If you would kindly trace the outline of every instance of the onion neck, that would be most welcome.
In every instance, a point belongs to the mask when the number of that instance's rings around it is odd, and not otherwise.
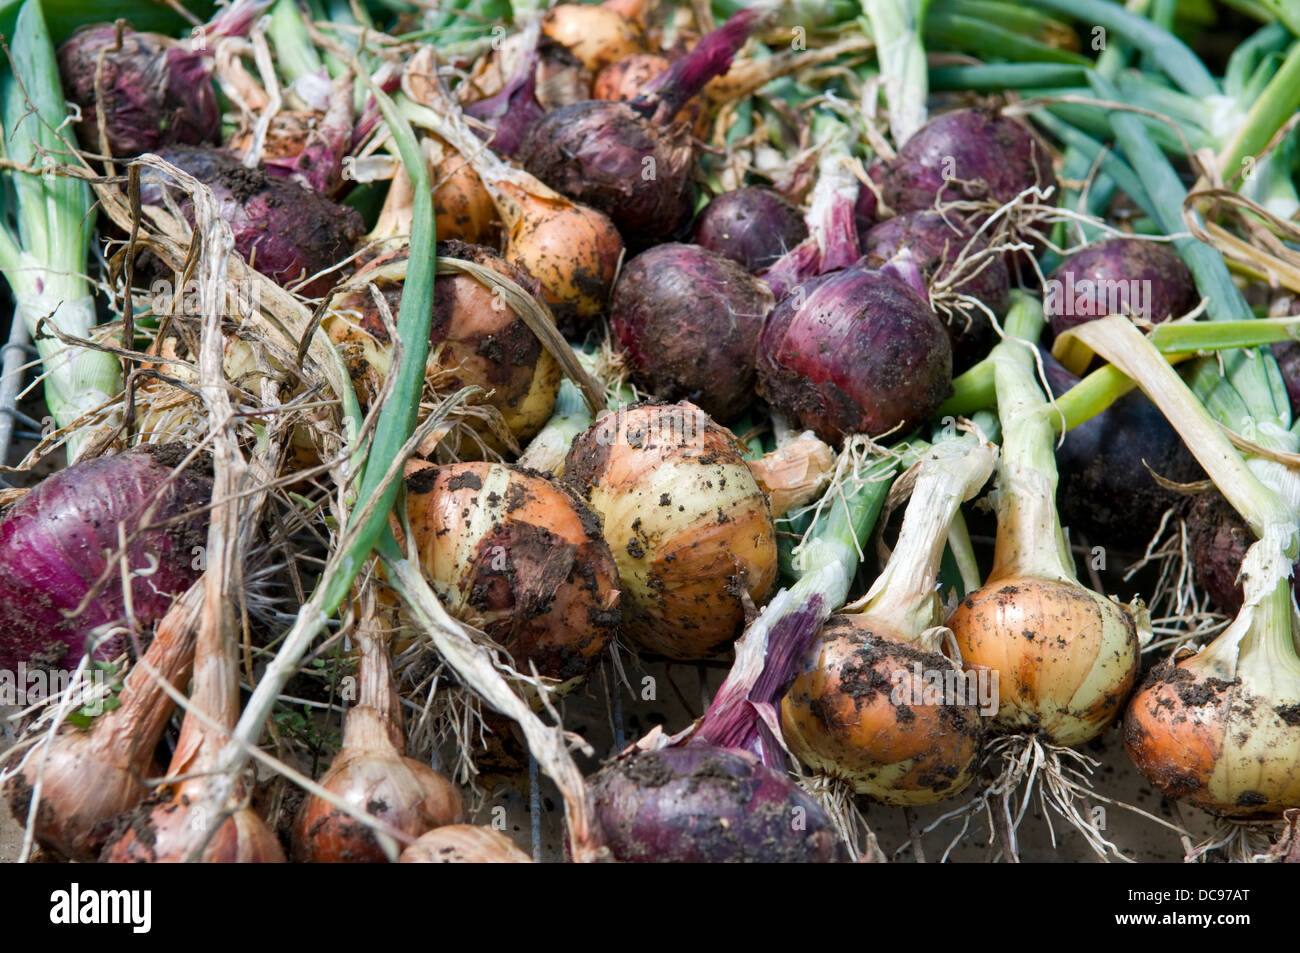
[[[981,488],[991,475],[998,453],[991,444],[966,437],[937,443],[920,462],[896,547],[885,568],[862,600],[848,607],[848,611],[860,612],[886,624],[891,630],[908,641],[915,641],[939,622],[941,606],[935,587],[950,527],[962,503]]]
[[[990,356],[993,363],[999,416],[1003,431],[1002,455],[997,486],[997,528],[994,561],[987,583],[1012,576],[1025,575],[1078,584],[1056,507],[1057,472],[1052,411],[1037,380],[1034,347],[1043,327],[1042,305],[1027,294],[1013,293],[1013,306],[1004,323],[1005,337]]]
[[[342,745],[346,748],[369,751],[391,749],[402,755],[405,750],[399,699],[394,682],[387,641],[372,620],[359,626],[355,636],[358,646],[358,702],[347,714]]]

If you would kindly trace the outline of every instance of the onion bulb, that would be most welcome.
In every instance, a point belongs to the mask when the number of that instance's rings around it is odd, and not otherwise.
[[[623,592],[624,631],[645,648],[673,659],[700,659],[722,650],[744,630],[746,597],[756,603],[764,602],[776,581],[777,561],[774,527],[768,504],[746,465],[734,436],[689,402],[666,406],[641,405],[605,415],[575,440],[565,465],[565,480],[576,486],[599,517],[616,563]]]
[[[595,516],[572,491],[532,474],[499,464],[468,463],[437,467],[415,464],[406,476],[408,518],[423,570],[452,615],[483,630],[509,653],[517,670],[527,672],[532,664],[540,674],[569,687],[586,675],[611,639],[619,620],[618,571]]]
[[[562,373],[557,362],[524,321],[493,288],[471,273],[440,274],[435,280],[426,378],[435,391],[448,392],[474,384],[484,389],[483,402],[498,410],[511,436],[519,442],[534,436],[551,416]],[[406,251],[382,256],[363,267],[349,284],[350,288],[335,295],[323,321],[323,328],[339,346],[364,404],[379,395],[392,361],[392,346],[371,287],[378,288],[393,316],[400,306],[406,262]],[[535,285],[529,277],[487,248],[454,241],[437,243],[438,258],[464,261],[489,268],[530,292]],[[491,447],[497,445],[488,434],[480,434]]]
[[[854,790],[889,804],[906,805],[930,803],[957,794],[969,784],[977,766],[983,729],[975,680],[964,676],[958,664],[943,653],[936,580],[949,529],[962,501],[978,492],[992,472],[997,453],[991,445],[963,440],[940,442],[923,457],[895,551],[885,569],[853,612],[831,617],[805,655],[802,667],[781,703],[783,735],[792,753],[819,773],[848,782]]]
[[[639,31],[618,13],[601,6],[579,3],[562,3],[550,9],[542,20],[543,35],[564,46],[580,60],[587,69],[595,73],[612,63],[640,51]]]
[[[440,827],[428,832],[403,851],[400,857],[400,863],[533,863],[532,859],[522,851],[506,836],[494,828],[474,825],[454,824]]]
[[[357,627],[356,638],[359,659],[357,703],[346,712],[342,748],[318,783],[353,808],[371,815],[403,833],[415,838],[434,828],[462,820],[462,798],[452,784],[427,765],[406,757],[399,700],[393,683],[388,644],[372,614]],[[321,798],[310,794],[300,806],[293,828],[294,860],[301,862],[383,862],[388,859],[374,829]]]

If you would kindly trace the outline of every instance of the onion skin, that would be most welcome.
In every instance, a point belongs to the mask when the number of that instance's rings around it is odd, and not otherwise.
[[[640,51],[639,33],[634,26],[616,12],[603,7],[577,3],[558,4],[547,12],[542,21],[542,34],[570,50],[593,74],[616,61]]]
[[[1057,745],[1072,746],[1095,737],[1119,713],[1135,681],[1139,654],[1137,635],[1131,618],[1117,604],[1075,583],[1033,576],[1013,575],[991,579],[985,587],[964,598],[946,624],[955,635],[965,666],[983,666],[998,672],[1000,708],[992,727],[1005,732],[1034,731]]]
[[[1058,474],[1058,506],[1063,523],[1085,535],[1089,543],[1143,550],[1153,536],[1166,509],[1182,506],[1186,497],[1174,490],[1164,488],[1151,476],[1151,471],[1177,483],[1189,483],[1206,478],[1203,471],[1174,429],[1144,394],[1135,391],[1119,399],[1102,413],[1069,430],[1056,452]],[[1047,381],[1054,396],[1059,397],[1078,381],[1047,352],[1040,350]]]
[[[884,177],[881,196],[896,213],[928,209],[935,205],[936,195],[943,202],[990,199],[1001,205],[1035,184],[1043,188],[1057,185],[1049,154],[1026,125],[993,109],[971,108],[951,111],[932,118],[903,145]]]
[[[615,289],[610,312],[610,323],[614,338],[628,362],[634,381],[662,400],[690,399],[715,418],[728,420],[738,415],[753,401],[754,357],[764,320],[775,302],[769,289],[739,265],[695,245],[664,244],[645,251],[624,266]]]
[[[669,60],[656,54],[646,53],[635,53],[624,57],[603,68],[596,77],[592,92],[592,99],[608,101],[628,101],[636,98],[650,80],[670,67]]]
[[[444,145],[442,154],[433,171],[433,180],[436,184],[433,195],[436,233],[439,241],[455,239],[473,244],[490,244],[499,226],[498,215],[490,194],[471,165],[450,147]]]
[[[600,530],[598,519],[573,492],[535,475],[497,464],[469,463],[416,469],[406,477],[408,516],[423,570],[453,616],[480,627],[509,652],[517,668],[526,672],[531,662],[541,675],[566,683],[585,677],[613,636],[620,619],[618,569]]]
[[[98,154],[100,147],[95,76],[102,53],[100,88],[105,109],[105,132],[109,148],[116,157],[133,157],[174,142],[195,145],[215,142],[220,132],[221,116],[205,54],[171,38],[124,28],[119,50],[116,25],[105,23],[83,26],[59,47],[57,57],[66,97],[82,110],[77,134],[82,147]]]
[[[110,841],[99,859],[104,863],[185,863],[208,835],[191,815],[183,795],[177,799],[165,802],[141,814],[126,815],[118,820],[118,832]],[[199,857],[200,863],[284,863],[285,857],[277,837],[255,812],[245,806],[227,818],[213,835]]]
[[[371,814],[398,830],[416,836],[445,824],[457,823],[463,818],[462,800],[454,785],[426,764],[404,756],[385,736],[386,726],[373,710],[356,708],[349,711],[344,748],[318,783],[354,807]],[[323,863],[384,863],[388,858],[371,828],[324,800],[310,795],[303,803],[293,828],[294,862]]]
[[[1300,805],[1300,781],[1295,744],[1280,743],[1294,738],[1300,727],[1300,698],[1278,698],[1277,689],[1283,679],[1259,684],[1249,677],[1223,678],[1224,673],[1198,655],[1174,663],[1167,661],[1156,668],[1130,703],[1124,725],[1124,747],[1140,772],[1168,797],[1182,800],[1218,815],[1242,819],[1276,818],[1286,809]]]
[[[1233,618],[1240,612],[1244,600],[1243,588],[1238,579],[1246,552],[1256,539],[1247,524],[1219,492],[1212,492],[1193,497],[1188,505],[1187,520],[1189,548],[1196,584],[1209,595],[1216,610]]]
[[[1278,364],[1287,392],[1293,418],[1300,418],[1300,343],[1292,341],[1274,343],[1271,347]],[[1300,308],[1300,303],[1295,307]]]
[[[689,744],[652,751],[639,751],[619,759],[602,769],[591,782],[590,791],[606,845],[617,860],[624,862],[691,863],[744,862],[845,862],[848,854],[818,804],[783,774],[778,774],[748,755],[704,744]]]
[[[498,410],[515,440],[527,440],[543,427],[553,411],[561,375],[559,365],[526,324],[490,288],[468,273],[440,275],[435,280],[426,375],[439,391],[448,392],[475,384],[491,394],[482,400]],[[332,340],[339,344],[362,401],[368,403],[380,392],[393,358],[387,330],[369,287],[335,296],[323,325]],[[528,276],[489,249],[455,241],[437,243],[438,258],[466,260],[490,268],[532,292],[536,286]],[[392,277],[374,276],[373,285],[379,288],[394,317],[399,311],[403,285]],[[370,261],[359,275],[405,257],[405,252]],[[482,433],[485,442],[495,445],[489,433]]]
[[[110,565],[103,552],[119,550],[118,526],[127,532],[126,560],[135,571],[157,564],[153,574],[134,576],[131,589],[134,617],[143,627],[153,626],[198,576],[193,552],[207,543],[207,507],[212,481],[193,465],[166,483],[187,452],[180,447],[140,449],[80,462],[46,478],[10,508],[0,521],[0,668],[15,670],[19,663],[73,669],[86,649],[86,641],[96,627],[126,617],[123,591],[115,571],[77,618],[64,616],[75,610]],[[125,648],[122,635],[107,639],[94,653],[96,659],[112,659]],[[131,538],[151,504],[155,506],[145,525],[152,527]]]
[[[422,836],[401,853],[400,863],[533,863],[532,859],[517,847],[505,835],[490,827],[456,824],[437,828]]]
[[[1107,316],[1113,312],[1109,305],[1111,293],[1105,290],[1100,294],[1079,288],[1080,282],[1100,283],[1113,290],[1121,314],[1144,306],[1148,312],[1137,317],[1156,323],[1183,315],[1195,305],[1199,297],[1190,271],[1170,245],[1134,238],[1115,238],[1086,247],[1065,259],[1051,276],[1060,285],[1049,285],[1045,300],[1045,313],[1056,336],[1094,318]],[[1145,290],[1138,296],[1146,301],[1132,300],[1129,282],[1142,282]],[[1072,287],[1076,289],[1072,298],[1068,295]]]
[[[700,659],[718,653],[742,633],[745,622],[744,595],[761,605],[776,584],[777,558],[774,527],[768,504],[743,459],[734,437],[688,402],[667,406],[641,406],[605,415],[575,440],[565,465],[565,480],[576,487],[599,517],[619,571],[624,619],[623,631],[646,649],[676,659]]]
[[[541,286],[543,295],[561,324],[578,324],[599,316],[605,309],[623,251],[623,241],[609,217],[594,209],[556,197],[550,198],[530,193],[508,181],[502,181],[498,186],[507,210],[501,213],[508,223],[507,260],[531,274]]]
[[[966,248],[968,255],[977,255],[989,246],[983,236],[976,236],[957,215],[926,211],[904,213],[875,225],[863,237],[862,249],[867,267],[879,268],[905,247],[910,252],[927,288],[949,276],[953,264]],[[953,351],[954,373],[966,369],[987,354],[994,340],[993,324],[981,308],[954,303],[954,315],[937,312],[947,328]],[[986,262],[980,262],[977,273],[952,287],[953,292],[973,297],[982,302],[999,318],[1005,314],[1009,305],[1010,280],[1005,263],[1000,256],[990,256]],[[859,193],[871,191],[863,187]]]
[[[756,187],[745,187],[716,196],[697,216],[694,227],[694,243],[742,265],[750,272],[756,273],[768,267],[808,237],[808,228],[800,211],[776,192]]]
[[[809,650],[781,706],[784,740],[799,760],[823,774],[848,780],[856,791],[887,804],[904,806],[932,803],[959,793],[969,785],[977,766],[983,729],[978,707],[964,704],[897,704],[892,697],[899,672],[905,673],[915,697],[923,697],[924,684],[911,674],[917,662],[925,673],[958,669],[948,658],[898,637],[896,632],[865,615],[833,615]]]
[[[681,121],[664,127],[647,118],[627,103],[588,101],[554,110],[531,127],[519,152],[526,170],[562,194],[608,215],[629,247],[640,250],[681,234],[694,211],[695,188],[692,176],[693,150],[689,125]]]
[[[900,280],[881,272],[855,266],[805,282],[780,301],[769,315],[761,336],[758,357],[758,393],[801,428],[813,430],[822,440],[836,445],[844,435],[859,433],[876,436],[896,428],[905,434],[930,416],[951,392],[952,348],[942,322],[919,295]]]
[[[264,169],[246,169],[234,155],[216,149],[180,146],[158,150],[159,156],[212,188],[221,215],[233,232],[236,250],[258,271],[286,288],[345,259],[365,229],[359,213],[295,182],[268,175]],[[148,171],[142,178],[144,202],[151,204],[161,202],[159,176]],[[319,296],[328,291],[337,278],[326,274],[295,290],[307,296]],[[192,208],[188,196],[180,200],[181,212],[192,220]]]

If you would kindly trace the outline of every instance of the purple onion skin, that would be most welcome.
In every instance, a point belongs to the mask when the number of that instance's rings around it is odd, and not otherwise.
[[[347,258],[365,228],[357,210],[340,205],[301,184],[269,175],[264,169],[246,169],[234,155],[214,148],[177,146],[158,150],[161,157],[212,188],[223,218],[232,229],[236,249],[260,272],[286,288]],[[307,296],[321,296],[331,288],[338,277],[325,275],[296,290]],[[156,174],[147,173],[141,198],[149,204],[161,202],[161,184]],[[192,221],[192,206],[187,196],[180,202],[181,211]]]
[[[927,287],[948,275],[957,258],[969,244],[969,255],[987,249],[987,241],[973,233],[958,216],[926,211],[902,213],[873,226],[862,239],[865,264],[877,269],[903,248],[909,249]],[[954,373],[964,370],[988,354],[994,339],[993,324],[982,309],[973,306],[955,311],[953,315],[939,314],[947,328],[953,348]],[[1005,314],[1009,304],[1010,281],[1005,262],[998,256],[992,256],[976,273],[953,288],[955,292],[971,296],[984,303],[999,318]]]
[[[630,249],[641,249],[683,235],[694,209],[696,191],[692,176],[692,142],[689,124],[681,123],[660,127],[624,102],[588,101],[565,106],[546,115],[531,126],[518,153],[527,171],[566,196],[609,215]]]
[[[66,98],[80,107],[82,118],[77,130],[82,147],[94,152],[100,151],[95,76],[100,53],[104,52],[101,84],[108,144],[114,156],[132,157],[170,143],[197,144],[216,142],[220,132],[220,114],[206,55],[165,36],[124,29],[120,50],[112,51],[118,44],[114,24],[96,24],[82,27],[60,46],[57,56]]]
[[[920,295],[895,277],[856,265],[803,283],[778,303],[764,325],[758,352],[758,393],[801,428],[814,430],[821,439],[835,444],[845,435],[861,433],[876,437],[897,427],[905,434],[929,417],[951,392],[952,350],[945,326]]]
[[[1158,528],[1165,510],[1182,506],[1186,496],[1158,485],[1147,468],[1176,483],[1191,483],[1205,478],[1204,472],[1164,416],[1144,394],[1134,391],[1112,404],[1107,410],[1070,430],[1056,452],[1059,475],[1057,499],[1062,521],[1074,531],[1083,534],[1089,545],[1101,545],[1136,552],[1142,552]],[[1044,350],[1040,351],[1052,395],[1062,395],[1079,380]]]
[[[1247,549],[1255,542],[1255,537],[1247,524],[1218,491],[1192,497],[1187,506],[1186,518],[1190,558],[1197,586],[1208,595],[1213,606],[1223,614],[1234,617],[1240,612],[1244,599],[1243,587],[1237,580]]]
[[[855,205],[855,224],[859,235],[864,241],[867,232],[878,222],[879,204],[875,190],[864,185],[859,190]],[[883,183],[887,168],[886,164],[878,158],[867,169],[868,176],[877,187]]]
[[[1057,268],[1045,289],[1045,312],[1054,333],[1058,335],[1080,324],[1114,313],[1134,313],[1137,317],[1157,323],[1182,315],[1196,304],[1198,296],[1192,275],[1176,251],[1170,245],[1133,238],[1115,238],[1088,246],[1065,259]],[[1112,311],[1111,305],[1118,303],[1118,311]],[[1141,282],[1135,289],[1131,282]]]
[[[1004,204],[1035,183],[1044,188],[1057,184],[1048,153],[1024,123],[983,107],[951,111],[933,118],[905,143],[885,175],[882,190],[883,201],[896,213],[932,208],[938,195],[944,203],[965,199],[992,199]]]
[[[19,663],[73,669],[86,650],[86,640],[97,626],[126,618],[122,589],[116,567],[81,614],[71,619],[64,615],[76,609],[110,564],[104,553],[119,550],[118,526],[126,527],[128,567],[138,571],[157,564],[151,576],[135,575],[131,588],[134,617],[145,627],[154,624],[198,577],[194,548],[206,545],[211,479],[191,467],[164,484],[186,453],[179,447],[134,450],[78,463],[48,477],[19,500],[0,519],[0,668],[14,670]],[[108,660],[122,651],[124,641],[119,635],[97,647],[95,658]],[[148,506],[157,502],[143,532],[131,540]],[[169,526],[160,525],[183,514],[185,518]]]
[[[748,755],[707,744],[687,744],[655,751],[638,752],[609,764],[594,777],[590,788],[598,821],[612,855],[621,862],[698,863],[739,862],[847,862],[847,853],[821,808],[783,773],[773,771]]]
[[[666,401],[690,400],[714,418],[728,421],[741,413],[753,400],[755,353],[765,318],[775,302],[765,283],[751,276],[742,266],[696,245],[670,243],[654,247],[633,258],[623,269],[614,291],[609,318],[613,334],[631,369],[634,382]]]
[[[718,255],[743,265],[749,272],[756,273],[767,267],[808,237],[808,230],[801,211],[774,191],[757,187],[745,187],[718,195],[697,216],[694,227],[694,242]]]
[[[1300,343],[1289,341],[1273,343],[1272,349],[1286,388],[1293,418],[1300,419]]]
[[[546,112],[538,101],[536,93],[536,76],[540,55],[535,46],[524,58],[517,71],[495,95],[465,106],[465,113],[489,126],[492,131],[486,141],[500,154],[512,157],[516,155],[529,130]]]

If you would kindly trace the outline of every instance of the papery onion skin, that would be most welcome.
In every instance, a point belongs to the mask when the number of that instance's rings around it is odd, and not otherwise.
[[[906,141],[883,178],[882,197],[895,213],[933,208],[937,196],[942,202],[989,199],[1000,204],[1010,201],[1026,189],[1036,185],[1044,190],[1057,184],[1049,154],[1026,125],[995,110],[978,107],[951,111],[934,117]]]
[[[1055,270],[1046,289],[1044,304],[1046,317],[1057,335],[1088,321],[1115,313],[1144,312],[1135,316],[1142,320],[1159,323],[1184,314],[1196,304],[1198,296],[1191,273],[1177,252],[1169,245],[1141,239],[1120,237],[1089,245],[1066,258]],[[1141,286],[1134,295],[1134,283]]]
[[[1139,650],[1133,619],[1116,603],[1075,583],[1033,576],[1011,575],[997,578],[962,600],[946,624],[955,635],[964,665],[986,667],[997,672],[1000,706],[992,728],[1006,732],[1032,731],[1058,745],[1071,746],[1096,737],[1121,710],[1136,678]]]
[[[758,393],[801,428],[813,430],[822,440],[836,445],[845,435],[859,433],[876,436],[895,429],[905,434],[930,416],[951,391],[952,348],[944,325],[919,294],[894,276],[856,266],[804,282],[779,302],[768,317],[760,341],[758,363]]]
[[[669,60],[656,54],[646,53],[635,53],[621,58],[605,67],[597,74],[593,88],[593,99],[608,101],[626,101],[636,98],[641,92],[647,82],[670,67]]]
[[[1261,685],[1248,675],[1229,679],[1197,655],[1174,664],[1168,660],[1156,668],[1130,702],[1124,724],[1124,745],[1138,770],[1167,797],[1183,800],[1218,815],[1240,819],[1274,819],[1287,809],[1300,805],[1300,704],[1294,690],[1281,698],[1276,690],[1282,679]]]
[[[909,251],[927,287],[948,277],[960,255],[977,256],[988,247],[987,240],[973,233],[957,215],[922,211],[901,214],[871,227],[862,240],[864,263],[870,268],[879,268],[905,247]],[[951,315],[936,311],[946,327],[952,344],[954,373],[964,370],[987,354],[995,338],[992,322],[987,314],[977,306],[953,302]],[[992,255],[968,268],[971,276],[953,286],[951,292],[973,297],[981,302],[999,318],[1005,314],[1009,305],[1010,280],[1005,263],[1000,256]]]
[[[531,127],[519,152],[526,170],[562,194],[608,215],[630,248],[641,249],[679,235],[687,225],[694,209],[695,187],[692,177],[693,149],[690,127],[684,121],[662,126],[648,119],[627,103],[588,101],[552,111]]]
[[[744,629],[746,597],[761,605],[775,585],[777,562],[774,525],[766,499],[745,463],[734,437],[688,402],[666,406],[643,405],[605,415],[575,440],[565,465],[564,479],[576,488],[599,516],[620,575],[625,633],[647,649],[675,659],[704,659],[727,647]]]
[[[570,490],[532,474],[498,464],[472,463],[417,469],[407,475],[407,510],[422,568],[452,615],[478,626],[508,651],[518,669],[527,672],[531,662],[540,674],[568,684],[587,675],[613,636],[620,617],[618,571],[594,513]]]
[[[425,834],[403,851],[400,857],[400,863],[533,863],[532,859],[517,847],[502,833],[490,827],[459,824],[441,826]]]
[[[693,238],[695,243],[723,257],[739,263],[753,274],[768,267],[808,236],[808,229],[800,210],[774,191],[757,187],[745,187],[718,195],[701,211],[695,220]]]
[[[919,664],[923,674],[961,671],[943,655],[897,637],[891,627],[864,615],[833,615],[814,641],[781,704],[783,738],[799,760],[822,774],[847,780],[857,792],[891,805],[930,804],[959,793],[969,785],[977,768],[983,729],[978,707],[962,702],[931,704],[895,702],[894,693],[905,679],[910,698],[924,700],[924,682],[915,677],[913,666]]]
[[[221,116],[205,52],[192,50],[184,43],[159,34],[136,32],[128,27],[123,29],[120,47],[115,23],[92,24],[79,29],[58,48],[58,62],[66,97],[80,108],[79,140],[82,147],[93,153],[99,153],[98,104],[103,103],[106,139],[114,157],[133,157],[171,143],[198,144],[215,142],[220,132]],[[96,71],[100,76],[99,95],[96,90]]]
[[[186,863],[209,835],[206,828],[182,798],[157,805],[151,809],[147,805],[139,812],[119,818],[117,832],[109,841],[100,857],[101,863]],[[278,838],[253,810],[245,807],[226,818],[211,836],[198,858],[200,863],[284,863],[286,859]]]
[[[774,302],[770,290],[738,264],[694,245],[669,243],[642,252],[624,266],[616,286],[610,310],[610,326],[619,349],[625,356],[635,382],[663,400],[689,399],[718,419],[731,420],[753,401],[754,357],[763,323]]]
[[[80,462],[48,477],[19,500],[0,518],[0,667],[14,672],[20,662],[31,666],[75,668],[95,627],[126,618],[122,584],[115,569],[79,615],[69,618],[110,565],[104,554],[119,550],[118,527],[127,532],[126,560],[133,573],[131,589],[134,618],[144,627],[152,626],[199,576],[195,556],[207,542],[207,507],[212,481],[194,464],[166,483],[186,455],[184,448],[172,446],[134,450]],[[117,634],[97,647],[94,658],[111,659],[124,649],[123,637]],[[142,532],[131,539],[154,500],[156,505]]]
[[[848,860],[844,847],[820,806],[785,775],[776,773],[748,755],[704,744],[689,744],[652,751],[642,751],[620,758],[601,770],[589,785],[605,844],[617,860],[624,862],[689,863],[746,862],[778,863],[841,862]]]
[[[296,287],[300,281],[333,267],[348,257],[365,228],[359,213],[295,182],[270,176],[262,169],[247,169],[230,153],[203,147],[176,146],[158,150],[159,156],[211,188],[219,205],[219,213],[233,231],[236,250],[258,271],[284,287]],[[142,176],[142,199],[149,204],[162,202],[160,175],[147,169]],[[333,273],[316,278],[297,290],[308,297],[324,294],[340,277]],[[179,197],[180,210],[188,217],[193,215],[189,197]]]
[[[436,277],[426,374],[441,393],[476,384],[489,393],[483,401],[499,410],[513,438],[522,442],[537,433],[551,416],[562,375],[556,360],[521,318],[490,288],[473,275],[457,272]],[[369,287],[335,295],[322,327],[339,346],[363,401],[367,403],[380,393],[392,359],[387,330]],[[437,243],[438,258],[468,261],[491,268],[532,293],[535,282],[489,249],[454,241]],[[399,310],[403,284],[395,279],[376,275],[371,283],[381,291],[393,317]],[[387,255],[366,264],[361,274],[405,258],[405,252]],[[490,433],[483,433],[484,442],[497,446]],[[472,446],[460,450],[471,454]]]
[[[396,829],[415,837],[442,825],[461,822],[464,810],[459,792],[448,780],[424,763],[402,756],[391,744],[347,744],[318,783],[356,809],[371,814]],[[294,825],[294,861],[313,863],[384,863],[388,859],[372,828],[323,799],[310,795],[303,803]],[[357,716],[376,722],[370,729],[371,736],[379,736],[385,728],[369,709],[349,712],[346,732],[355,731],[352,719]]]

